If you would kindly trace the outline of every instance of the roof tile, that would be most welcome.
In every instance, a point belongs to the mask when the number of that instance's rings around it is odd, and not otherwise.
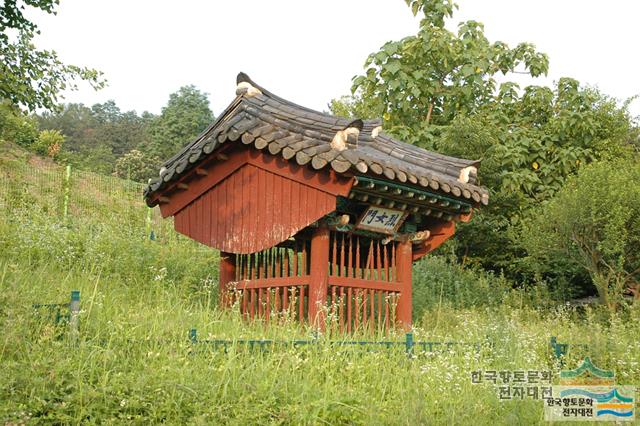
[[[382,124],[381,120],[365,120],[355,142],[348,144],[346,150],[339,152],[331,149],[330,142],[338,131],[345,129],[354,120],[321,113],[280,98],[254,83],[251,84],[262,92],[252,96],[246,96],[246,91],[239,94],[215,122],[211,125],[197,138],[189,143],[163,164],[164,171],[161,178],[152,179],[145,191],[146,202],[153,205],[157,196],[167,183],[189,170],[205,156],[211,154],[220,143],[241,139],[242,143],[261,149],[268,147],[271,155],[281,155],[287,160],[294,160],[302,166],[311,162],[314,169],[321,169],[331,162],[331,166],[338,174],[347,172],[384,174],[388,179],[415,184],[446,192],[458,197],[471,198],[477,203],[488,204],[488,190],[475,184],[475,176],[471,176],[468,184],[457,181],[461,169],[472,165],[478,167],[480,161],[459,159],[434,152],[401,142],[381,132],[373,139],[371,131]]]

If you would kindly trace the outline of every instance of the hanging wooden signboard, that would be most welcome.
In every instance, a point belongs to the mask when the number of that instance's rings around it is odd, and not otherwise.
[[[369,206],[360,218],[356,226],[357,229],[361,229],[369,231],[383,233],[391,235],[397,232],[398,228],[401,226],[408,214],[409,213],[402,210],[391,209],[375,206]]]

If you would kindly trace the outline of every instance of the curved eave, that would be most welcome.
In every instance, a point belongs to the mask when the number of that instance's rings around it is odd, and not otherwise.
[[[159,177],[151,180],[144,193],[148,206],[156,205],[158,197],[171,182],[182,176],[226,143],[235,142],[280,156],[287,160],[319,170],[330,166],[338,174],[370,175],[389,180],[411,184],[480,204],[488,205],[488,190],[475,184],[475,176],[471,176],[468,183],[459,180],[461,169],[471,166],[478,168],[479,161],[459,159],[432,152],[399,141],[383,133],[374,135],[374,131],[380,124],[380,120],[367,120],[360,123],[360,129],[355,140],[350,141],[344,150],[333,149],[331,142],[336,134],[354,124],[353,120],[333,116],[302,107],[272,94],[254,83],[244,75],[239,75],[239,82],[247,82],[257,89],[257,93],[250,94],[245,90],[239,90],[238,95],[217,120],[200,135],[163,164]]]

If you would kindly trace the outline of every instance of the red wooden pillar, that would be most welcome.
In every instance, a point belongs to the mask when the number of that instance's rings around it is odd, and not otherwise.
[[[321,226],[314,231],[311,241],[311,265],[309,281],[308,306],[308,316],[310,324],[322,330],[325,328],[328,278],[329,246],[329,229],[325,226]]]
[[[233,253],[220,252],[219,279],[219,303],[221,308],[229,307],[231,299],[229,292],[229,283],[235,280],[235,257]]]
[[[412,245],[411,241],[406,241],[398,243],[397,252],[397,277],[400,290],[400,295],[396,309],[396,317],[399,324],[406,330],[410,329],[412,324]]]

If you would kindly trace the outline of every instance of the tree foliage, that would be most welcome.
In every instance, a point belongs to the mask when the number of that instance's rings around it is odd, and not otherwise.
[[[210,125],[214,119],[206,93],[202,92],[192,85],[182,87],[176,92],[171,94],[167,105],[163,108],[160,116],[150,126],[150,141],[146,147],[146,151],[150,154],[164,160],[176,153],[180,148],[196,137]]]
[[[143,182],[147,180],[150,177],[157,174],[157,166],[160,162],[160,159],[151,157],[136,149],[134,149],[125,154],[116,161],[114,174],[120,178]]]
[[[520,237],[531,256],[543,270],[552,267],[558,258],[564,259],[588,272],[603,303],[614,309],[619,303],[625,289],[633,288],[637,295],[640,290],[640,185],[640,163],[632,159],[596,163],[581,170],[576,177],[572,177],[551,201],[545,205],[523,225]]]
[[[489,207],[481,210],[472,223],[460,227],[459,238],[460,255],[495,270],[505,270],[511,277],[521,280],[531,276],[531,272],[521,260],[526,251],[513,236],[522,219],[536,212],[540,205],[550,199],[564,186],[566,179],[591,162],[621,158],[631,158],[634,154],[633,141],[637,132],[626,108],[593,89],[581,87],[576,80],[563,78],[553,88],[528,86],[520,96],[512,84],[504,84],[494,98],[476,114],[470,116],[460,115],[443,131],[435,146],[441,152],[462,157],[483,159],[480,176],[481,182],[491,190],[491,202]]]
[[[421,134],[430,124],[447,125],[460,113],[472,113],[491,100],[496,88],[495,76],[515,71],[519,67],[532,76],[546,74],[548,67],[547,56],[536,51],[532,44],[522,42],[512,49],[504,42],[491,42],[485,37],[483,24],[473,21],[459,23],[457,34],[445,28],[445,20],[452,17],[456,5],[450,0],[407,0],[414,14],[422,13],[423,17],[417,34],[398,41],[388,42],[377,52],[370,55],[365,62],[365,74],[354,77],[352,92],[360,92],[365,99],[375,99],[380,114],[385,120],[385,125],[390,132],[399,126],[407,139],[420,142],[424,138]]]
[[[38,108],[55,109],[62,91],[77,88],[77,80],[84,80],[97,89],[103,87],[105,83],[100,72],[93,69],[62,63],[54,51],[38,50],[33,43],[34,34],[39,34],[38,27],[23,14],[27,6],[52,14],[59,0],[6,0],[0,8],[0,99],[10,101],[13,105],[34,110]]]
[[[58,130],[42,130],[40,133],[32,148],[38,155],[47,156],[51,158],[57,158],[64,144],[65,138]]]
[[[0,140],[12,142],[24,148],[29,148],[38,137],[38,128],[37,123],[33,118],[28,116],[18,109],[12,106],[8,101],[0,102]]]
[[[66,104],[60,111],[52,112],[45,112],[37,117],[41,129],[48,130],[59,130],[66,138],[64,149],[60,157],[66,161],[74,164],[79,167],[87,168],[107,174],[113,173],[117,159],[133,149],[145,143],[148,139],[148,128],[154,117],[148,113],[143,113],[141,117],[134,111],[123,112],[112,100],[89,107],[82,104]]]
[[[45,112],[37,117],[39,127],[44,130],[59,130],[65,137],[64,149],[59,156],[59,160],[72,163],[78,167],[140,181],[145,181],[159,170],[161,161],[171,156],[214,121],[207,96],[193,86],[186,86],[170,95],[168,103],[162,110],[162,114],[158,116],[145,112],[139,115],[134,111],[122,111],[113,100],[88,106],[81,104],[67,104],[59,111]]]

